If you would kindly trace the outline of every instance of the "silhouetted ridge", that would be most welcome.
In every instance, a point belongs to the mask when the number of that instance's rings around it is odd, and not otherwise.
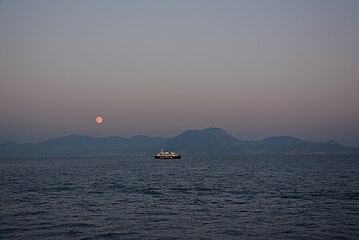
[[[330,140],[326,142],[326,144],[337,145],[341,145],[339,143],[333,140]]]
[[[270,137],[266,138],[260,142],[267,143],[301,143],[306,142],[302,140],[294,137],[286,136],[273,136],[275,137]]]
[[[184,141],[191,140],[211,142],[221,142],[219,143],[228,142],[239,142],[236,138],[229,134],[224,130],[220,128],[206,128],[208,129],[198,130],[190,130],[186,131],[181,134],[178,135],[171,140],[176,141]]]
[[[332,140],[325,142],[311,142],[288,136],[269,137],[259,141],[240,141],[220,128],[207,128],[200,130],[188,130],[178,135],[171,139],[160,137],[150,137],[142,135],[138,135],[128,138],[114,136],[106,137],[94,137],[83,135],[71,135],[58,138],[49,139],[38,143],[22,143],[6,142],[0,145],[0,157],[20,157],[49,156],[110,155],[152,155],[158,152],[161,148],[170,150],[172,148],[181,155],[191,154],[219,154],[223,155],[234,154],[359,154],[359,148],[349,147],[343,146]]]
[[[213,153],[220,153],[228,150],[232,147],[239,142],[236,138],[229,134],[224,130],[220,128],[209,128],[201,130],[188,130],[180,134],[161,145],[162,148],[173,148],[179,151],[183,154],[188,153],[188,154],[192,153],[203,154],[208,152]]]

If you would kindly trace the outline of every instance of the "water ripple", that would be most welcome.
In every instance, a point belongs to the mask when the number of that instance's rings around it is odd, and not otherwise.
[[[355,157],[317,157],[273,156],[235,157],[184,158],[180,161],[156,161],[148,157],[108,158],[4,159],[0,159],[0,239],[185,239],[359,239],[359,160]]]

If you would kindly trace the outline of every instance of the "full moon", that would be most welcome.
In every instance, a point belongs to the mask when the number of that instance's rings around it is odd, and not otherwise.
[[[96,117],[96,123],[101,124],[103,122],[103,118],[101,116],[97,116],[99,117]]]

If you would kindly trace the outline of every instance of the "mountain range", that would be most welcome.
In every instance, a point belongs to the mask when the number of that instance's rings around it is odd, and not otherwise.
[[[0,157],[4,158],[9,157],[59,156],[82,156],[117,155],[151,155],[155,154],[162,149],[173,149],[180,154],[185,155],[196,154],[194,155],[208,154],[229,155],[246,154],[250,155],[273,154],[288,154],[292,155],[307,154],[359,154],[359,147],[350,147],[344,146],[332,140],[327,142],[312,142],[288,136],[281,136],[271,137],[258,141],[241,141],[220,128],[208,128],[201,130],[188,130],[172,138],[154,137],[139,135],[127,138],[114,136],[106,137],[94,137],[83,135],[70,135],[58,138],[53,138],[37,143],[24,143],[6,142],[0,145]]]

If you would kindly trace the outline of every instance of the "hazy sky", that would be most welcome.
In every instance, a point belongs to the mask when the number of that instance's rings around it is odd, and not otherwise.
[[[258,139],[275,135],[290,135],[309,140],[325,141],[334,139],[344,144],[359,146],[359,0],[319,1],[315,0],[211,1],[130,1],[26,1],[0,1],[0,141],[37,141],[73,133],[100,136],[116,135],[129,136],[136,134],[174,136],[184,130],[210,127],[221,127],[240,139]],[[103,125],[96,124],[95,119],[98,114],[104,117]]]

